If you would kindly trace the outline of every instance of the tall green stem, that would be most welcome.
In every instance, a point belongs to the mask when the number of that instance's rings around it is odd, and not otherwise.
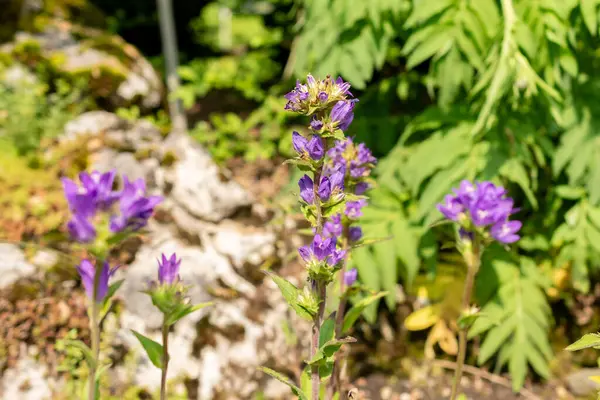
[[[319,300],[320,300],[318,313],[315,318],[312,333],[312,343],[311,358],[315,356],[319,349],[320,332],[324,314],[326,302],[326,284],[323,282],[315,282]],[[319,368],[316,364],[311,367],[312,400],[319,400],[320,394],[320,379]]]
[[[342,333],[345,309],[347,302],[345,294],[346,287],[344,278],[347,267],[347,257],[343,262],[342,267],[339,273],[340,279],[340,300],[336,314],[335,329],[335,336],[338,340]],[[327,392],[327,399],[332,400],[336,392],[340,392],[341,388],[341,358],[338,353],[335,358],[333,366],[332,373]],[[342,249],[348,252],[349,248],[348,242],[349,232],[349,227],[346,223],[343,228],[342,237]]]
[[[96,374],[97,366],[99,362],[100,342],[99,312],[97,298],[97,294],[101,270],[98,266],[99,261],[97,261],[97,265],[95,269],[93,294],[90,316],[90,324],[91,346],[93,357],[93,363],[89,366],[90,368],[88,380],[88,400],[96,400]]]
[[[467,267],[467,273],[462,300],[462,310],[463,312],[467,310],[470,303],[475,277],[479,269],[481,261],[481,245],[478,237],[475,235],[470,249],[463,254]],[[459,346],[457,358],[457,365],[453,382],[450,400],[455,400],[458,393],[463,367],[465,362],[467,342],[467,333],[468,327],[459,327]]]
[[[168,341],[169,327],[166,323],[166,315],[163,323],[162,334],[163,351],[162,360],[163,366],[162,370],[161,383],[160,400],[167,400],[166,394],[167,382],[167,371],[169,359],[168,348]]]

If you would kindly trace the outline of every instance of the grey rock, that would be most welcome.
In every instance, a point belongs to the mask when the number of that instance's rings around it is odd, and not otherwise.
[[[172,191],[171,195],[174,201],[192,215],[203,220],[214,222],[220,221],[230,216],[241,207],[249,206],[251,202],[248,194],[240,185],[233,181],[226,181],[221,178],[219,169],[213,161],[207,151],[187,136],[180,136],[171,141],[171,147],[179,159],[166,179],[172,184]]]
[[[600,368],[584,368],[568,375],[566,378],[567,387],[571,393],[577,396],[588,396],[597,392],[600,391],[600,384],[591,380],[590,377],[595,376],[600,376]]]
[[[161,79],[150,63],[144,58],[130,45],[117,36],[113,36],[110,41],[103,40],[104,48],[93,48],[94,39],[106,33],[89,29],[77,33],[83,39],[77,40],[69,29],[62,26],[49,24],[42,32],[33,34],[28,32],[16,32],[14,41],[0,47],[0,51],[9,54],[14,50],[16,44],[34,41],[40,45],[42,56],[46,58],[59,57],[65,61],[56,67],[65,73],[75,73],[88,70],[93,78],[94,72],[104,68],[124,77],[115,90],[108,97],[114,107],[124,107],[136,105],[145,110],[156,108],[160,106],[164,89]],[[112,50],[106,50],[112,46]]]
[[[20,279],[34,275],[36,271],[36,267],[27,261],[25,255],[18,246],[7,243],[0,243],[0,289],[4,289],[9,287]]]

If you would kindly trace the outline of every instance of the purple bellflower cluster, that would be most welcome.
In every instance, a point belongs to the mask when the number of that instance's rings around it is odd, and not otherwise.
[[[459,227],[458,232],[457,247],[464,259],[467,268],[461,306],[461,316],[457,323],[459,327],[459,346],[457,356],[457,364],[450,399],[457,399],[459,384],[465,359],[468,329],[479,316],[479,310],[475,307],[470,307],[471,299],[476,276],[480,268],[482,256],[486,246],[494,240],[503,244],[514,243],[520,239],[518,232],[523,224],[519,221],[508,219],[519,210],[515,208],[513,198],[508,197],[505,189],[488,181],[473,183],[464,179],[457,190],[445,197],[443,202],[437,205],[438,210],[449,220],[455,222]]]
[[[501,243],[512,243],[518,241],[520,237],[517,233],[523,224],[519,221],[509,221],[509,217],[518,211],[514,206],[514,202],[512,198],[506,196],[507,192],[503,187],[497,186],[488,181],[473,183],[465,180],[461,182],[459,188],[454,190],[454,194],[446,196],[443,203],[438,204],[437,208],[448,219],[460,224],[464,235],[475,232],[479,233],[485,237],[489,236]]]
[[[300,202],[303,214],[312,226],[313,234],[310,244],[299,248],[299,255],[308,272],[309,285],[297,293],[297,299],[290,301],[293,308],[309,315],[313,322],[311,356],[318,354],[320,328],[323,322],[328,286],[333,281],[339,282],[340,296],[334,340],[340,340],[342,333],[343,317],[350,287],[356,282],[359,272],[355,269],[347,270],[346,266],[351,248],[362,241],[362,229],[355,225],[367,203],[365,192],[373,185],[369,175],[377,161],[364,144],[356,144],[344,134],[354,120],[354,108],[358,102],[350,91],[350,84],[340,78],[334,79],[328,76],[320,81],[309,74],[305,83],[297,82],[293,90],[286,95],[286,110],[309,116],[308,134],[304,135],[296,131],[292,133],[292,143],[297,156],[289,162],[308,172],[298,181]],[[312,399],[317,399],[320,384],[319,365],[315,360],[315,364],[310,364],[313,390]],[[332,370],[329,391],[339,391],[339,379],[337,379],[336,365],[333,361],[325,370]]]

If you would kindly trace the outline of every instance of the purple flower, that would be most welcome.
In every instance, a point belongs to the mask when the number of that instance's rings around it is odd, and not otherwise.
[[[331,266],[334,266],[339,263],[346,253],[345,251],[337,250],[336,245],[337,241],[335,237],[324,237],[318,234],[313,237],[313,241],[310,246],[303,246],[298,249],[301,258],[307,263],[316,262],[318,263],[325,262]]]
[[[355,194],[360,195],[364,194],[369,188],[369,184],[365,182],[358,182],[355,188]]]
[[[443,203],[437,205],[437,209],[447,218],[453,221],[458,221],[460,215],[465,211],[464,207],[459,199],[455,196],[450,195],[446,195]]]
[[[348,95],[352,96],[352,94],[349,90],[351,86],[349,82],[344,82],[340,75],[338,77],[335,82],[334,94],[337,96],[343,96]]]
[[[67,224],[67,228],[71,236],[77,241],[83,243],[88,243],[93,241],[96,237],[96,230],[91,222],[87,218],[83,216],[78,214],[74,214],[71,220]]]
[[[95,266],[88,260],[84,259],[77,268],[77,270],[82,280],[88,298],[93,299],[95,274]],[[108,291],[109,284],[109,280],[119,267],[110,268],[108,262],[105,261],[100,272],[96,294],[96,302],[102,302]]]
[[[343,172],[339,170],[337,170],[330,175],[329,180],[330,178],[331,188],[332,192],[336,191],[340,192],[344,190],[344,179],[345,177]]]
[[[61,178],[66,199],[72,212],[88,217],[94,215],[98,210],[105,211],[109,209],[119,198],[119,193],[112,190],[116,173],[114,170],[104,173],[94,171],[90,173],[83,172],[78,175],[82,186],[79,186],[71,180],[67,178]]]
[[[297,80],[295,88],[291,92],[287,93],[284,97],[288,100],[285,106],[285,110],[296,111],[302,111],[302,103],[308,99],[309,95],[307,86],[300,83],[301,82]]]
[[[320,131],[323,127],[324,123],[315,116],[311,119],[310,126],[314,131]]]
[[[168,258],[162,253],[162,262],[158,259],[158,279],[161,284],[165,284],[170,285],[179,280],[179,269],[181,262],[180,258],[178,261],[176,254],[174,253]]]
[[[314,201],[314,194],[313,181],[309,176],[305,174],[298,182],[300,190],[300,197],[308,204],[312,204]]]
[[[332,237],[330,236],[338,237],[342,235],[343,225],[342,226],[341,214],[337,214],[331,217],[329,221],[325,222],[323,229],[323,235],[327,237]]]
[[[313,135],[306,145],[306,150],[311,158],[316,161],[320,160],[324,155],[324,146],[321,137],[317,135]]]
[[[494,224],[491,228],[490,233],[492,237],[500,242],[505,243],[513,243],[519,240],[520,236],[516,234],[520,229],[522,227],[522,223],[519,221],[505,221]]]
[[[329,96],[328,95],[328,94],[322,91],[320,93],[319,91],[318,97],[321,103],[323,103],[327,102]]]
[[[328,177],[323,177],[320,182],[318,190],[318,194],[320,199],[324,202],[328,201],[331,195],[331,186],[330,181]]]
[[[337,127],[339,130],[346,131],[354,117],[353,110],[358,99],[354,99],[352,100],[345,100],[337,102],[332,109],[331,114],[331,120]]]
[[[343,277],[344,281],[345,286],[352,286],[357,279],[357,270],[358,269],[354,268],[345,272]]]
[[[125,176],[124,179],[124,186],[119,203],[120,215],[111,217],[110,228],[112,232],[120,232],[126,229],[136,230],[144,227],[154,211],[154,208],[163,200],[161,196],[146,196],[146,188],[144,180],[141,178],[131,183]]]
[[[355,227],[350,227],[349,230],[349,239],[351,242],[355,242],[361,239],[363,234],[362,229],[361,227],[357,226]]]
[[[509,216],[516,212],[513,199],[506,197],[507,191],[502,187],[487,181],[475,183],[463,180],[458,189],[454,189],[455,195],[446,195],[443,203],[437,205],[438,210],[447,218],[453,221],[459,221],[464,216],[469,218],[475,227],[487,227],[491,226],[490,233],[493,238],[504,243],[512,243],[520,239],[516,233],[521,227],[521,221],[508,221]],[[469,232],[471,240],[473,232]]]
[[[292,136],[292,143],[295,151],[299,154],[301,154],[305,152],[308,141],[306,138],[301,135],[296,131],[293,131]]]
[[[362,199],[359,200],[346,202],[346,206],[345,213],[349,218],[353,219],[357,219],[363,215],[362,210],[363,207],[367,205],[367,204],[366,200]]]

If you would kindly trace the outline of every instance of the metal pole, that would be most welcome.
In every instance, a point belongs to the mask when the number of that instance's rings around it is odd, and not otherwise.
[[[187,131],[187,121],[181,100],[171,98],[172,94],[180,87],[180,81],[177,73],[178,65],[178,54],[171,0],[157,0],[161,33],[162,48],[165,59],[167,88],[169,99],[169,110],[171,118],[173,132],[182,133]]]

